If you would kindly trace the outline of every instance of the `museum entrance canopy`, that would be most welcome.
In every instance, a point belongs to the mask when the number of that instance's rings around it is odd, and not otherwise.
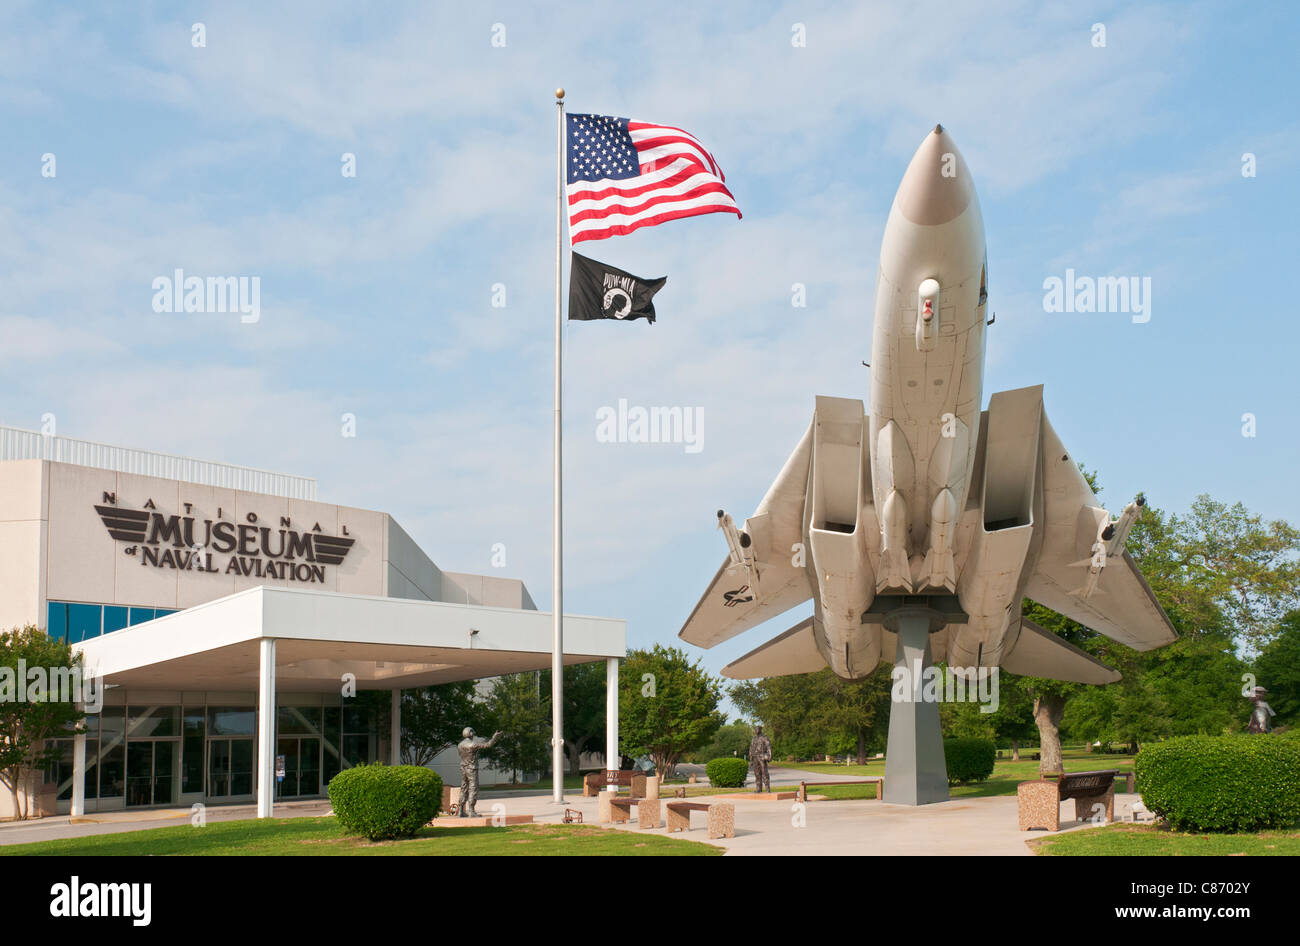
[[[276,667],[277,688],[284,692],[338,689],[345,673],[355,674],[356,689],[404,689],[550,667],[551,617],[547,612],[267,587],[257,587],[82,643],[86,673],[99,676],[106,685],[156,689],[248,690],[258,688],[261,639],[277,640]],[[624,620],[565,615],[565,664],[624,657],[626,650],[626,626]]]
[[[340,694],[344,689],[392,691],[388,761],[399,762],[401,741],[401,690],[547,668],[551,662],[551,614],[529,610],[260,586],[105,634],[76,645],[84,659],[84,672],[115,692],[256,693],[256,762],[254,771],[242,773],[244,792],[255,789],[259,817],[271,817],[276,788],[291,755],[297,762],[303,746],[288,745],[289,733],[277,733],[277,709],[291,694]],[[565,616],[565,665],[604,660],[607,668],[606,754],[616,758],[618,661],[626,652],[626,624],[620,619]],[[88,737],[81,733],[73,739],[70,813],[75,817],[85,813]],[[252,724],[240,745],[208,744],[209,779],[207,797],[221,796],[223,757],[212,752],[240,749],[251,756]],[[157,803],[156,786],[138,800],[127,804]],[[320,757],[321,739],[311,738],[308,757]],[[149,772],[158,771],[157,747],[150,746]],[[311,767],[306,779],[319,791],[320,772]],[[177,760],[169,754],[161,767],[171,772]],[[295,771],[300,795],[303,772]],[[164,795],[175,799],[167,782]],[[196,745],[195,765],[203,756]]]

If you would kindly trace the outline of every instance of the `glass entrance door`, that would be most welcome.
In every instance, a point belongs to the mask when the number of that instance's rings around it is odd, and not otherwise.
[[[206,795],[214,800],[253,795],[253,761],[254,757],[253,740],[249,738],[213,738],[208,740],[208,758]]]
[[[128,740],[127,751],[126,806],[145,806],[170,804],[174,802],[176,747],[175,741],[153,740],[144,741]]]
[[[285,757],[285,777],[278,785],[277,791],[278,797],[284,798],[321,795],[320,778],[320,756],[321,746],[319,737],[282,737],[277,740],[277,754]]]

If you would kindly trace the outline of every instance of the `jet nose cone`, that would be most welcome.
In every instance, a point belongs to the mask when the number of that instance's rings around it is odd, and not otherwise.
[[[974,187],[967,167],[950,134],[940,125],[936,125],[933,131],[926,136],[911,161],[904,176],[897,195],[898,208],[908,220],[921,225],[940,225],[954,219],[964,211],[974,197]]]

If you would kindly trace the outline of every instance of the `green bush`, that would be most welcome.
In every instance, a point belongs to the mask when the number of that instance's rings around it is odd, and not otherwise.
[[[377,763],[347,769],[334,776],[328,784],[328,793],[335,814],[341,826],[351,834],[362,835],[373,841],[409,837],[433,819],[441,809],[442,779],[435,771],[419,766],[390,766]]]
[[[712,759],[706,765],[706,773],[711,786],[724,787],[743,787],[748,773],[748,763],[746,759],[730,757]]]
[[[996,755],[996,748],[993,740],[971,737],[951,739],[944,741],[944,751],[949,785],[974,781],[984,781],[993,773]]]
[[[1289,828],[1300,819],[1300,741],[1271,735],[1185,736],[1142,747],[1135,759],[1136,785],[1145,806],[1180,831],[1255,831],[1267,828]]]

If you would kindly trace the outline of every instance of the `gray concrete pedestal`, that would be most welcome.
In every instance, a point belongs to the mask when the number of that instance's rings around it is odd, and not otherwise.
[[[931,615],[928,611],[903,609],[890,616],[897,620],[897,641],[891,703],[883,800],[888,803],[917,806],[945,801],[949,798],[938,702],[923,700],[922,672],[932,665],[929,642]],[[900,678],[905,698],[899,700]]]

